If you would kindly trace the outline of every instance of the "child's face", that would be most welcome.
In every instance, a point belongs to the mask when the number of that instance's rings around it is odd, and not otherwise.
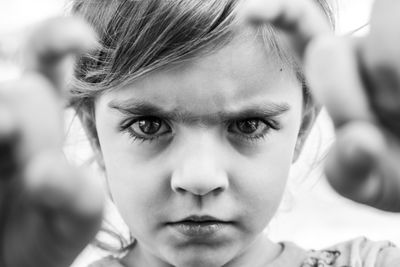
[[[203,56],[183,64],[156,72],[122,89],[103,94],[96,102],[96,121],[98,134],[112,196],[120,212],[138,243],[138,248],[147,255],[177,266],[219,266],[244,255],[266,226],[276,211],[282,196],[294,153],[302,118],[303,97],[301,87],[293,71],[283,66],[275,56],[266,52],[261,41],[252,35],[239,38],[212,55]],[[189,216],[212,216],[213,218]]]

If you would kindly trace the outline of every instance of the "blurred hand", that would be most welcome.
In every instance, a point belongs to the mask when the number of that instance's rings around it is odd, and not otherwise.
[[[366,38],[334,37],[326,20],[314,0],[251,0],[246,12],[251,19],[261,22],[271,22],[276,26],[286,30],[293,39],[299,56],[303,61],[308,82],[316,99],[325,105],[335,125],[337,140],[327,160],[325,170],[329,182],[342,195],[355,201],[383,210],[400,212],[400,16],[400,0],[376,0],[371,21],[371,32]]]
[[[94,236],[100,225],[102,215],[103,195],[100,184],[83,171],[69,165],[63,155],[62,148],[64,137],[63,121],[64,91],[65,82],[71,73],[73,56],[92,48],[95,43],[95,34],[87,24],[78,19],[62,18],[47,21],[30,34],[25,51],[25,70],[18,80],[0,83],[0,266],[9,267],[68,267]]]

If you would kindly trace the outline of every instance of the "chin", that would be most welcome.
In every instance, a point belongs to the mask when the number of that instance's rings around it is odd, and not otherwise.
[[[174,266],[179,267],[220,267],[226,264],[230,260],[227,256],[231,253],[226,252],[216,249],[209,249],[205,250],[201,249],[183,249],[176,252],[173,258]]]
[[[194,257],[192,258],[182,258],[177,260],[176,264],[173,264],[177,267],[220,267],[224,265],[226,261],[218,261],[220,260],[214,258],[198,257]]]

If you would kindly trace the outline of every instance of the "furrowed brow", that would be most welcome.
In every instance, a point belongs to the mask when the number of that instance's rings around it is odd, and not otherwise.
[[[279,116],[285,113],[290,110],[289,104],[285,103],[262,103],[264,104],[251,105],[242,109],[238,111],[228,112],[223,112],[219,115],[222,121],[238,120],[252,118],[270,118]]]
[[[290,110],[290,106],[286,103],[265,103],[254,105],[250,105],[239,110],[229,111],[222,111],[214,113],[204,114],[196,114],[186,111],[173,110],[169,111],[162,108],[149,102],[141,101],[125,101],[119,102],[115,101],[111,101],[108,105],[110,108],[115,109],[122,113],[127,115],[146,116],[153,116],[188,124],[192,123],[213,124],[230,121],[253,118],[271,118],[279,116]]]
[[[159,117],[165,119],[176,120],[183,115],[179,113],[179,112],[175,110],[169,111],[162,108],[150,102],[142,101],[134,101],[129,100],[125,101],[110,101],[108,105],[111,109],[115,109],[122,113],[126,115],[148,116],[152,116]]]

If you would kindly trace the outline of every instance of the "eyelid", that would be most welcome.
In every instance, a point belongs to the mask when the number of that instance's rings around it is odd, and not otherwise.
[[[262,122],[266,124],[270,127],[275,130],[280,130],[281,128],[281,124],[275,119],[270,119],[266,120],[262,120]]]
[[[168,120],[159,116],[151,115],[132,115],[132,114],[123,119],[119,125],[119,130],[125,130],[131,126],[133,124],[141,120],[149,119],[154,118],[161,120],[164,123],[170,128],[172,129],[171,124]]]
[[[268,117],[267,118],[263,117],[256,117],[250,116],[252,117],[241,117],[233,119],[227,120],[223,123],[227,126],[231,125],[233,123],[246,120],[258,120],[262,122],[275,130],[280,130],[281,126],[279,122],[276,118]]]
[[[154,116],[138,116],[134,118],[130,117],[123,120],[119,126],[119,131],[122,133],[127,133],[129,136],[133,141],[139,141],[143,143],[145,142],[149,142],[149,143],[155,140],[163,137],[163,136],[172,134],[172,128],[169,124],[169,123],[162,119],[158,117]],[[133,125],[138,122],[142,120],[146,120],[147,118],[147,120],[154,119],[160,120],[164,127],[167,127],[167,130],[163,132],[159,133],[152,134],[140,133],[133,129]],[[163,127],[162,124],[161,127]]]
[[[229,135],[230,135],[236,139],[249,144],[257,144],[259,140],[260,141],[268,137],[272,130],[273,131],[278,131],[282,128],[280,122],[275,119],[268,119],[258,118],[250,117],[252,118],[247,118],[238,120],[234,120],[230,122],[227,126],[228,131]],[[236,123],[240,121],[244,121],[245,120],[257,120],[265,124],[265,129],[263,129],[262,133],[252,133],[250,134],[242,133],[239,131],[230,131],[229,128],[233,126],[237,128]]]

